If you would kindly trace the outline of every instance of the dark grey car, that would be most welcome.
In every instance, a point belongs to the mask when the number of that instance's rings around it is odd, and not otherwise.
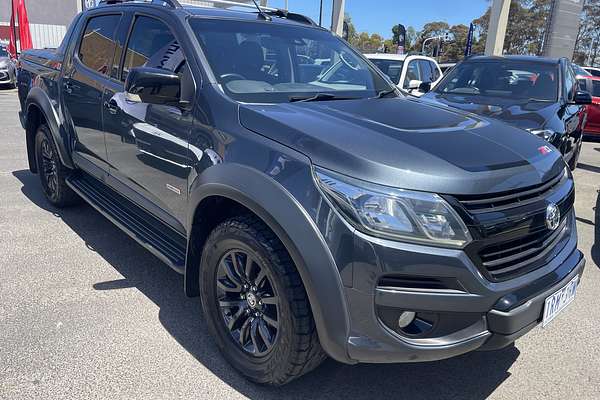
[[[180,5],[177,1],[127,2],[112,0],[77,17],[57,51],[35,50],[24,53],[19,74],[19,90],[31,172],[38,173],[47,201],[61,208],[82,198],[184,277],[186,295],[201,296],[204,320],[222,353],[236,369],[253,381],[279,386],[315,368],[327,356],[347,364],[433,361],[476,350],[503,348],[540,323],[546,324],[572,300],[585,261],[577,246],[574,209],[574,181],[560,154],[538,137],[496,121],[403,97],[381,72],[339,38],[301,15],[265,8],[246,12]]]

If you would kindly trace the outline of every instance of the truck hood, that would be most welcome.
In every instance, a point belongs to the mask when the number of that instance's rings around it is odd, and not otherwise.
[[[499,192],[539,184],[560,173],[565,166],[558,151],[547,147],[544,141],[519,129],[491,120],[417,100],[401,98],[389,98],[276,104],[240,105],[240,123],[248,129],[283,144],[308,156],[315,165],[363,180],[389,186],[447,194],[474,194]]]
[[[523,129],[542,129],[550,118],[558,112],[559,104],[554,102],[545,102],[509,99],[502,97],[471,95],[443,94],[431,92],[424,96],[424,100],[437,102],[440,104],[456,108],[483,116],[493,118]]]

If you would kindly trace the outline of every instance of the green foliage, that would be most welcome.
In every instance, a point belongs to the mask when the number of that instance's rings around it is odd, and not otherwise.
[[[577,36],[575,49],[574,60],[577,64],[595,66],[600,64],[600,0],[586,0],[583,9],[580,28]]]
[[[344,22],[346,22],[348,29],[348,42],[352,44],[353,44],[357,41],[358,35],[356,29],[352,21],[351,16],[347,13],[345,13],[344,18]]]
[[[384,38],[377,34],[370,34],[366,32],[358,33],[352,22],[351,16],[346,13],[344,19],[348,27],[348,42],[363,53],[373,53],[384,47]]]
[[[429,38],[442,35],[449,30],[450,26],[446,22],[440,21],[436,21],[434,22],[430,22],[424,25],[423,30],[418,33],[417,39],[415,43],[414,50],[419,52],[422,51],[424,41]],[[438,45],[435,40],[431,40],[427,42],[426,54],[427,53],[432,55],[434,47]]]
[[[543,44],[545,39],[545,35],[551,8],[552,0],[513,0],[510,6],[508,24],[504,44],[504,54],[513,54],[541,55],[543,50]],[[476,28],[478,39],[473,46],[473,54],[482,53],[485,49],[485,41],[487,37],[487,31],[489,27],[490,13],[489,8],[484,15],[473,21]]]

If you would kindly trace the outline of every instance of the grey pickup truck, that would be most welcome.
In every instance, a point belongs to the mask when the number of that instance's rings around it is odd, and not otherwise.
[[[201,296],[204,320],[225,358],[241,373],[255,382],[282,385],[316,367],[327,356],[344,363],[426,362],[474,351],[506,347],[538,324],[546,325],[572,301],[584,266],[584,258],[577,248],[573,178],[559,151],[540,138],[497,121],[404,97],[386,76],[348,44],[302,15],[267,7],[234,8],[228,1],[211,1],[221,7],[189,6],[175,0],[149,1],[108,0],[76,17],[59,49],[24,51],[17,78],[30,171],[39,174],[42,192],[54,207],[65,207],[83,199],[182,276],[186,295]]]

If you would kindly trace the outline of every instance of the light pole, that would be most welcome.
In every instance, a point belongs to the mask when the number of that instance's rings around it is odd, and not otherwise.
[[[428,38],[424,40],[422,47],[422,52],[424,56],[425,53],[425,47],[427,42],[431,40],[439,39],[441,37],[436,36],[434,37]]]
[[[323,0],[320,0],[320,5],[319,22],[319,26],[322,26],[322,21],[323,5]]]

